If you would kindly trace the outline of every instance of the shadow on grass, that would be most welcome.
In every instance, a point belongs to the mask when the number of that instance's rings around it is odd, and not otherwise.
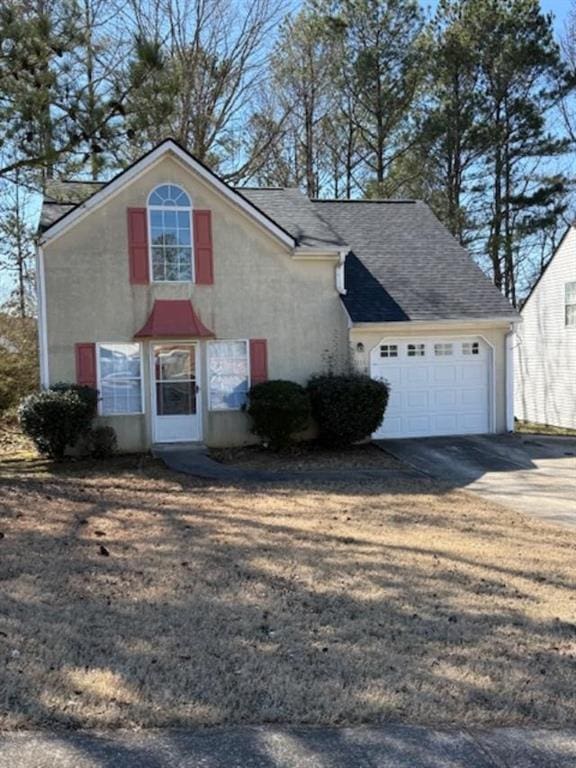
[[[128,458],[109,465],[73,464],[0,473],[0,578],[2,582],[0,641],[0,705],[7,727],[187,727],[227,723],[372,724],[403,721],[437,724],[569,724],[576,718],[575,674],[576,632],[569,610],[576,583],[566,564],[573,559],[574,545],[565,532],[526,526],[511,528],[515,516],[467,508],[464,496],[447,493],[429,480],[289,485],[285,483],[265,487],[216,487],[165,471],[159,464]],[[463,546],[450,546],[449,534],[457,537]]]

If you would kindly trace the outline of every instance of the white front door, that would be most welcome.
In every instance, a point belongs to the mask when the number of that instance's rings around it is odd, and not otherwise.
[[[435,338],[385,339],[371,352],[371,374],[373,378],[387,381],[390,385],[390,398],[383,422],[374,435],[375,438],[396,438],[487,433],[491,431],[491,351],[487,344],[477,337],[470,338],[436,337]]]
[[[152,387],[153,429],[154,441],[158,443],[196,441],[201,440],[201,410],[199,406],[198,369],[197,363],[198,349],[196,343],[161,343],[152,346],[152,370],[151,375]]]

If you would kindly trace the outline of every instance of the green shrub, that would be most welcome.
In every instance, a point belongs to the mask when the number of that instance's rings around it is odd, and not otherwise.
[[[254,385],[248,393],[248,404],[246,409],[252,420],[252,432],[268,441],[274,450],[286,447],[291,441],[293,435],[307,427],[309,423],[311,411],[309,395],[301,385],[290,381],[278,380],[274,380]]]
[[[49,391],[60,392],[72,392],[77,394],[85,404],[92,414],[95,415],[96,413],[99,394],[96,389],[87,385],[82,385],[73,383],[57,382],[49,387]]]
[[[32,439],[41,453],[57,460],[63,459],[67,447],[73,447],[80,437],[88,434],[94,415],[93,402],[80,394],[71,387],[58,390],[46,390],[30,395],[23,400],[19,408],[19,419],[22,431]]]
[[[89,437],[90,450],[93,457],[99,459],[104,459],[113,456],[117,449],[117,438],[116,433],[113,427],[105,425],[101,425],[93,428],[90,432]]]
[[[366,375],[353,373],[345,375],[321,375],[313,377],[309,382],[307,388],[310,395],[313,416],[318,426],[320,440],[326,444],[336,446],[347,446],[370,437],[376,430],[382,421],[388,401],[389,389],[388,384],[373,379]]]

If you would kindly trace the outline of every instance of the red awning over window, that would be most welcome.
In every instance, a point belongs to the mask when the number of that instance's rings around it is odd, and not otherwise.
[[[135,338],[149,337],[154,338],[194,338],[213,337],[214,333],[203,325],[189,300],[155,300],[152,311],[145,325],[135,334]]]

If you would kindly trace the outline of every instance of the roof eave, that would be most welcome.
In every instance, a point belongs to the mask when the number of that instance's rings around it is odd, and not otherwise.
[[[468,317],[407,320],[392,321],[362,322],[351,320],[351,330],[389,330],[392,328],[398,328],[405,329],[409,328],[440,327],[450,327],[457,326],[467,328],[508,327],[512,324],[514,326],[522,322],[522,318],[518,312],[510,315],[486,317]]]

